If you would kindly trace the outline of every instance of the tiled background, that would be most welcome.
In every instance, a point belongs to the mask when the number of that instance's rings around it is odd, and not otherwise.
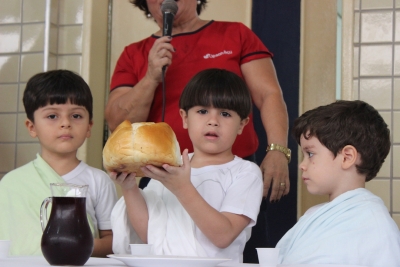
[[[39,145],[37,140],[30,137],[24,125],[26,118],[22,101],[22,96],[27,80],[36,73],[46,70],[65,68],[81,73],[82,46],[83,0],[0,0],[0,127],[0,178],[4,176],[7,172],[32,160],[39,151]],[[50,9],[46,20],[46,5]]]
[[[367,183],[367,188],[382,198],[398,225],[400,225],[400,164],[400,110],[400,0],[355,0],[354,5],[354,44],[353,75],[353,99],[361,99],[373,105],[381,114],[391,129],[392,143],[392,149],[376,178]]]

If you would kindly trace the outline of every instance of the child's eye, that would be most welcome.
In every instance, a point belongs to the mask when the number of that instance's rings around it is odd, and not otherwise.
[[[83,117],[79,114],[74,114],[71,116],[75,119],[81,118]]]
[[[51,119],[55,119],[58,117],[54,114],[50,114],[52,115],[48,115],[47,118]]]
[[[199,114],[206,114],[209,112],[205,109],[201,109],[197,111]]]
[[[231,117],[231,114],[225,111],[224,111],[220,113],[222,114],[221,115],[224,117]]]
[[[314,153],[310,152],[307,152],[307,153],[310,159],[312,157]]]

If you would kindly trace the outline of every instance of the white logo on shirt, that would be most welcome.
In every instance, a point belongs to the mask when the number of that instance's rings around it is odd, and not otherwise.
[[[204,57],[205,59],[214,58],[221,56],[225,54],[232,54],[232,51],[227,51],[225,50],[221,52],[216,54],[208,54],[204,55]]]

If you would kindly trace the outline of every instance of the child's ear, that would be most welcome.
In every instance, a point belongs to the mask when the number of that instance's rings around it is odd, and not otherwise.
[[[87,132],[86,136],[88,139],[91,135],[91,129],[93,125],[93,121],[90,121],[89,123]]]
[[[35,138],[37,137],[37,133],[36,132],[34,123],[29,119],[26,119],[25,123],[25,127],[26,126],[31,137]]]
[[[355,147],[351,145],[348,145],[344,147],[341,152],[343,159],[342,163],[342,167],[343,169],[347,169],[357,164],[359,160],[359,156],[357,151]]]
[[[180,108],[179,112],[182,119],[183,127],[185,129],[187,129],[188,128],[187,123],[187,114],[185,110],[181,109]]]
[[[243,131],[244,127],[248,124],[249,120],[249,117],[246,118],[242,120],[241,121],[239,126],[238,135],[240,135]]]

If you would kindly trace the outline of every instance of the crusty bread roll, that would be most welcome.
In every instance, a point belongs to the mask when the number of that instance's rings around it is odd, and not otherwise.
[[[178,143],[174,132],[168,124],[163,122],[158,123],[148,122],[131,123],[127,120],[119,125],[109,137],[103,149],[103,165],[108,172],[135,172],[137,177],[145,176],[139,168],[148,164],[161,167],[165,163],[170,165],[177,166],[182,165],[179,143]]]

